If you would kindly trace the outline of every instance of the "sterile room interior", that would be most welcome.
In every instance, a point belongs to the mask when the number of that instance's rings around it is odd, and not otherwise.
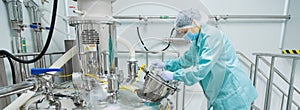
[[[217,28],[225,34],[233,45],[243,68],[252,82],[258,94],[251,106],[250,110],[300,110],[300,13],[299,0],[252,0],[247,1],[235,0],[148,0],[0,0],[0,7],[0,42],[0,109],[9,110],[25,110],[48,109],[77,110],[82,109],[97,110],[207,110],[207,100],[202,88],[198,83],[188,87],[179,81],[166,81],[155,75],[165,69],[153,67],[152,62],[157,61],[164,61],[177,58],[183,55],[185,51],[189,49],[191,42],[184,40],[174,27],[174,22],[179,11],[192,8],[203,11],[209,18],[207,24]]]

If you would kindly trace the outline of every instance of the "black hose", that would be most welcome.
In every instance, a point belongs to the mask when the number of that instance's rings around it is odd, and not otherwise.
[[[12,58],[14,60],[21,63],[32,63],[37,61],[41,58],[43,57],[43,56],[46,52],[50,44],[51,39],[52,39],[55,23],[57,10],[58,0],[54,0],[53,4],[53,8],[51,22],[50,29],[45,45],[43,49],[38,56],[30,60],[23,60],[16,57],[7,51],[5,50],[0,50],[0,55],[6,55],[6,57]]]
[[[137,33],[140,41],[146,51],[149,51],[146,46],[145,46],[140,34],[139,29],[139,27],[137,27]]]
[[[14,84],[18,83],[16,81],[16,75],[14,66],[13,62],[10,57],[7,57],[7,58],[9,62],[12,74],[12,78],[13,84]]]
[[[164,51],[168,49],[170,47],[171,41],[169,40],[168,45],[161,51]],[[171,38],[175,29],[176,28],[172,28],[170,35],[169,39],[170,37]]]

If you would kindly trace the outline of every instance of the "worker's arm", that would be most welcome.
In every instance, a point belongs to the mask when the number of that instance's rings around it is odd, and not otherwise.
[[[201,53],[199,57],[198,55],[197,64],[198,65],[193,66],[189,68],[184,69],[180,69],[174,72],[174,80],[177,80],[182,81],[187,85],[192,85],[197,82],[198,82],[206,77],[220,57],[222,53],[223,49],[223,39],[222,34],[218,31],[211,34],[205,36],[203,40],[203,47],[196,51],[202,52]],[[188,59],[191,60],[197,60],[195,59]]]
[[[168,60],[164,62],[165,64],[165,69],[169,71],[172,71],[173,72],[183,68],[187,68],[191,66],[192,66],[192,62],[193,58],[191,57],[193,57],[192,52],[192,48],[193,48],[191,45],[190,49],[185,52],[184,55],[176,59],[170,60]]]

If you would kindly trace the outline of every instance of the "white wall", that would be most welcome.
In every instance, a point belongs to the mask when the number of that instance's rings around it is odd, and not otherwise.
[[[128,8],[127,7],[134,4],[139,4],[145,2],[153,2],[162,4],[166,4],[179,9],[196,8],[200,8],[204,6],[200,2],[204,4],[212,15],[279,15],[283,15],[284,11],[284,5],[285,1],[281,0],[263,0],[265,1],[257,0],[248,1],[232,0],[221,1],[211,0],[189,0],[172,2],[168,0],[161,1],[157,0],[146,1],[144,0],[132,0],[128,1],[115,1],[113,11],[119,15],[161,15],[159,14],[175,15],[174,10],[154,4],[145,4]],[[221,20],[219,26],[228,36],[237,50],[242,52],[254,62],[256,57],[252,53],[262,52],[267,53],[274,53],[281,54],[280,48],[279,50],[282,24],[282,20],[226,20],[228,21]],[[158,37],[164,37],[168,36],[169,31],[173,23],[154,24],[150,19],[146,24],[142,21],[137,24],[132,24],[138,21],[132,22],[119,26],[118,31],[121,36],[133,42],[138,42],[135,26],[139,25],[144,38],[152,36]],[[257,78],[259,97],[256,103],[260,108],[263,108],[266,81],[262,78]],[[291,64],[289,60],[281,60],[281,59],[277,61],[276,66],[288,79],[289,77]],[[206,108],[204,107],[199,107],[200,103],[202,106],[202,100],[204,97],[201,92],[199,93],[191,100],[195,100],[186,109],[195,109]],[[273,93],[271,109],[276,109],[280,107],[281,95],[276,89]],[[296,11],[297,13],[296,1],[292,1],[290,10],[292,17],[291,21],[298,22]],[[297,36],[297,31],[291,31],[299,28],[299,25],[292,25],[296,27],[289,27],[289,23],[287,30],[287,34],[291,36]],[[287,85],[282,80],[278,79],[278,76],[275,76],[275,83],[286,90]],[[296,42],[300,40],[298,36],[292,39],[288,36],[286,41],[294,42],[292,47],[299,46]],[[175,47],[181,51],[187,48],[174,44]],[[300,76],[296,75],[296,84],[299,87]],[[192,96],[193,92],[187,92],[187,98]],[[269,72],[268,68],[263,68],[266,74]],[[299,66],[297,66],[296,74],[299,72]],[[192,91],[194,87],[189,87],[188,90]],[[122,11],[122,13],[117,13],[123,9],[127,9]],[[196,91],[202,91],[199,87]],[[284,46],[289,46],[286,42]],[[294,97],[297,99],[298,95]],[[299,100],[296,101],[300,104]]]
[[[288,11],[291,15],[292,19],[288,21],[287,27],[286,38],[285,37],[283,48],[288,49],[297,49],[299,50],[300,48],[299,41],[299,37],[300,31],[299,33],[298,29],[300,25],[300,21],[299,20],[300,18],[299,7],[296,5],[300,3],[300,1],[296,0],[290,0],[290,7]]]
[[[282,15],[284,8],[284,0],[247,0],[249,1],[233,0],[220,1],[214,0],[186,0],[182,1],[178,0],[148,0],[150,1],[142,0],[117,0],[113,5],[113,11],[115,15],[132,15],[136,16],[141,15],[176,15],[177,13],[176,9],[201,8],[205,6],[210,10],[204,10],[205,12],[209,12],[213,15]],[[242,52],[254,62],[254,57],[251,53],[259,52],[280,53],[280,49],[278,49],[280,40],[281,28],[282,25],[280,21],[259,20],[233,20],[223,21],[220,22],[220,27],[228,36],[237,50]],[[118,26],[118,34],[119,36],[127,39],[134,44],[139,42],[136,30],[136,26],[139,26],[143,38],[151,37],[164,38],[168,37],[173,24],[173,20],[156,21],[150,20],[146,22],[142,21],[133,20],[129,21],[121,21],[121,25]],[[289,11],[293,18],[288,22],[287,35],[284,47],[289,48],[294,48],[299,49],[299,44],[294,43],[300,41],[298,36],[300,32],[295,29],[299,29],[299,13],[297,13],[300,8],[295,5],[299,4],[299,1],[291,1],[291,7]],[[188,89],[185,102],[187,106],[186,110],[195,109],[205,109],[205,98],[198,85],[186,88]],[[0,41],[5,41],[0,43],[0,48],[10,50],[11,48],[9,26],[6,9],[4,3],[0,1],[0,16],[2,16],[0,20],[0,32],[2,35]],[[67,36],[56,31],[55,32],[48,52],[55,51],[64,51],[63,40],[67,39]],[[276,64],[279,69],[284,73],[287,78],[289,76],[291,64],[289,60],[279,60]],[[264,85],[265,81],[259,80],[258,83],[261,84],[258,88],[259,93],[259,97],[256,103],[261,108],[263,107]],[[153,50],[160,50],[166,45],[164,44],[156,45],[158,41],[150,41],[145,43]],[[66,24],[62,19],[58,18],[57,19],[56,27],[61,30],[66,32]],[[28,37],[28,44],[29,51],[32,51],[30,36],[31,34],[29,29],[26,29],[22,34],[24,37]],[[280,101],[280,96],[276,91],[273,96],[275,96],[274,103],[272,103],[273,109],[277,109]],[[64,0],[59,0],[58,14],[65,15]],[[30,24],[29,20],[27,10],[23,6],[24,24]],[[296,72],[296,85],[300,88],[299,61]],[[175,48],[182,53],[188,46],[181,46],[178,44],[173,44],[174,48]],[[119,54],[120,58],[120,64],[125,64],[127,59],[127,54]],[[138,54],[139,65],[145,62],[144,55]],[[50,20],[51,13],[45,12],[45,16]],[[126,65],[120,65],[120,69],[126,71]],[[45,7],[51,10],[52,4],[46,4]],[[68,6],[74,4],[73,0],[68,0]],[[281,86],[286,86],[282,81],[276,80]],[[118,48],[121,50],[126,50],[120,43]],[[45,40],[48,33],[44,31],[43,35]],[[150,55],[151,58],[157,58],[158,55]],[[144,2],[144,5],[134,5]],[[67,11],[71,14],[71,8]],[[300,99],[298,94],[295,98]],[[137,50],[144,50],[138,47]],[[193,100],[190,104],[188,100]],[[74,31],[70,32],[74,35]],[[132,5],[130,8],[125,8]],[[11,70],[5,69],[9,72]],[[9,67],[6,62],[7,68]],[[299,99],[297,102],[300,103]]]

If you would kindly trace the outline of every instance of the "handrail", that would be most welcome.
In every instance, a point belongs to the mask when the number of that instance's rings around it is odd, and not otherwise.
[[[276,89],[278,89],[283,95],[287,97],[288,95],[280,88],[279,87],[279,86],[274,83],[272,83]],[[258,70],[265,79],[268,79],[264,72],[260,71],[262,70],[258,68]],[[298,105],[297,102],[293,101],[294,104],[298,107],[300,107],[299,103]],[[244,62],[245,61],[242,61],[240,62]],[[251,62],[250,62],[251,64],[253,63]],[[248,65],[247,66],[250,68]],[[241,54],[240,53],[240,55],[241,55]],[[245,63],[246,63],[247,62],[245,62]]]
[[[287,83],[289,83],[288,79],[276,68],[274,66],[275,73],[276,73]],[[249,62],[252,64],[254,64],[253,62],[242,53],[238,51],[235,53],[239,54]],[[279,57],[290,57],[288,58],[292,57],[295,57],[300,58],[300,56],[296,55],[284,55],[274,54],[272,55],[277,55]],[[268,66],[272,65],[264,58],[261,58],[263,62],[265,62]],[[254,53],[254,55],[259,55],[268,56],[273,54],[264,54],[260,53],[258,54]],[[294,87],[295,89],[298,94],[300,94],[300,90],[295,86]],[[258,71],[263,73],[259,68]],[[268,78],[265,76],[264,74],[265,78]]]
[[[288,58],[293,58],[300,59],[300,56],[299,55],[285,54],[278,54],[264,53],[253,53],[253,55],[264,56],[266,56],[273,57],[271,56],[275,57]]]
[[[238,54],[248,61],[252,66],[254,64],[251,60],[242,53],[238,51],[235,53]],[[274,83],[272,83],[275,87],[277,89],[285,96],[288,96],[283,90],[279,88],[279,86]],[[268,79],[268,77],[264,74],[266,73],[262,72],[262,70],[258,68],[258,72],[262,74],[261,75],[265,78]],[[281,78],[285,78],[286,77],[282,77],[276,72],[280,72],[281,76],[282,74],[278,69],[274,67],[275,73],[277,73]],[[300,105],[298,104],[294,101],[294,100],[292,101],[299,109]],[[295,85],[294,87],[297,92],[298,94],[299,92],[299,91],[296,87]],[[270,64],[266,64],[269,66],[270,66]],[[247,62],[241,61],[245,63]],[[289,84],[287,80],[286,83],[288,83]],[[247,66],[251,69],[248,65]]]
[[[287,83],[289,84],[289,82],[287,78],[276,68],[274,68],[275,72],[276,73]],[[261,57],[262,61],[265,62],[269,67],[271,65],[265,58]],[[298,94],[300,94],[300,92],[298,88],[296,87],[298,86],[294,86],[295,89]]]
[[[256,68],[255,73],[257,73],[258,63],[259,60],[257,59],[261,59],[263,57],[271,57],[271,61],[270,72],[269,81],[267,87],[268,88],[266,94],[267,98],[266,96],[265,105],[265,109],[269,110],[270,104],[271,97],[272,85],[271,83],[274,83],[272,81],[274,74],[274,62],[276,57],[288,59],[292,59],[292,65],[290,77],[290,81],[288,82],[289,88],[288,93],[288,97],[286,109],[289,110],[291,110],[292,105],[293,101],[293,94],[296,88],[295,89],[294,81],[295,77],[295,72],[296,64],[297,60],[300,60],[300,56],[296,55],[277,54],[268,53],[253,53],[253,55],[256,55]]]

